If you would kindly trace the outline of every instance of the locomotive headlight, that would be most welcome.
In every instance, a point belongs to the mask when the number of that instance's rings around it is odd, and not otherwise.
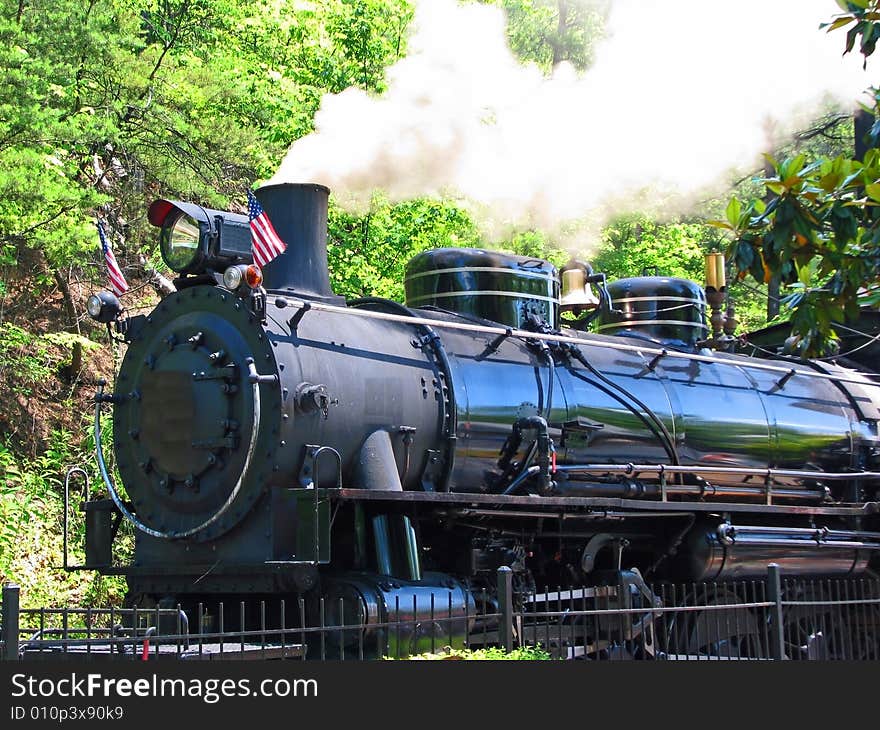
[[[197,261],[200,256],[201,229],[197,221],[186,213],[181,213],[163,226],[160,236],[160,249],[163,260],[173,270],[179,272],[191,269]]]
[[[90,296],[87,301],[86,308],[89,315],[98,322],[104,323],[108,323],[117,319],[122,310],[121,304],[116,296],[110,292],[102,291]]]
[[[252,263],[250,226],[248,216],[224,211],[214,210],[192,203],[160,199],[153,202],[148,211],[149,222],[160,229],[159,239],[162,258],[171,269],[181,275],[224,271],[231,265]]]

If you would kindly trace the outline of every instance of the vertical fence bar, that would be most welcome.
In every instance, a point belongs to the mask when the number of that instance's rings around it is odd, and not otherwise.
[[[513,573],[509,566],[500,566],[497,572],[497,587],[500,617],[499,630],[499,637],[501,648],[508,652],[513,650],[514,637],[512,581]]]
[[[220,600],[218,607],[219,638],[219,652],[222,658],[224,651],[225,644],[224,625],[225,614],[224,602]]]
[[[110,654],[118,653],[122,653],[116,639],[116,635],[115,608],[111,605],[109,617],[109,634],[111,638],[110,649]],[[44,609],[41,608],[41,638],[45,627],[45,618]]]
[[[69,642],[70,638],[69,631],[69,608],[65,607],[62,611],[62,629],[63,649],[64,653],[69,653]]]
[[[357,628],[358,652],[358,660],[364,660],[364,638],[366,626],[366,615],[364,614]]]
[[[280,601],[280,619],[281,637],[282,657],[286,659],[286,601],[282,598]]]
[[[245,601],[240,601],[239,619],[240,637],[240,651],[242,656],[244,656],[245,650]]]
[[[556,585],[556,628],[559,635],[556,641],[556,645],[559,649],[559,659],[568,659],[568,652],[562,652],[565,648],[565,640],[562,635],[563,623],[565,623],[565,617],[562,611],[562,585],[558,583]]]
[[[400,601],[400,594],[395,594],[395,615],[396,619],[395,628],[395,634],[396,638],[395,647],[395,659],[400,660],[401,632]],[[378,651],[378,656],[381,658],[385,650],[379,644]],[[390,629],[389,631],[389,638],[390,636]]]
[[[204,617],[204,606],[202,602],[199,602],[197,606],[198,637],[198,651],[200,658],[203,653],[203,643],[204,645],[203,637],[205,620]]]
[[[305,661],[308,649],[306,634],[307,625],[306,620],[305,600],[301,596],[298,600],[299,615],[301,631],[300,634],[300,639],[301,643],[306,650],[302,654],[302,659]],[[309,638],[311,638],[311,634],[309,634]]]
[[[20,595],[19,586],[13,584],[3,585],[2,592],[2,631],[2,635],[4,650],[2,658],[8,660],[17,659],[19,650]]]
[[[447,597],[448,608],[447,612],[448,626],[448,643],[451,648],[454,648],[454,640],[453,635],[454,631],[453,612],[453,590],[448,590]]]
[[[339,661],[345,661],[345,599],[340,596],[339,599]]]
[[[181,637],[183,633],[183,623],[181,617],[181,607],[180,603],[176,603],[176,624],[175,629],[177,637],[176,642],[176,654],[181,654],[181,644],[182,642]],[[187,635],[190,633],[187,630]]]
[[[783,629],[783,613],[780,569],[777,564],[771,563],[768,567],[768,601],[775,603],[770,609],[770,622],[771,636],[770,655],[773,660],[783,660],[785,656]]]
[[[322,596],[319,600],[319,613],[320,635],[320,658],[322,661],[327,659],[326,650],[326,632],[325,609],[325,598]]]
[[[470,607],[470,599],[468,594],[466,591],[463,596],[464,602],[464,620],[465,622],[464,626],[465,638],[464,649],[470,649],[470,615],[469,611]],[[475,606],[475,615],[478,611],[476,604]]]
[[[849,603],[855,594],[852,579],[844,579],[842,581],[843,599],[848,603],[841,607],[841,622],[846,630],[847,640],[849,651],[849,659],[854,661],[857,657],[857,652],[859,648],[857,635],[858,625],[857,611],[854,605]],[[849,590],[853,585],[853,591]]]
[[[861,602],[860,607],[861,609],[859,619],[861,627],[859,634],[860,640],[865,640],[865,645],[861,652],[861,658],[868,659],[872,658],[871,654],[875,652],[871,618],[873,615],[872,606],[866,603],[868,595],[865,585],[865,579],[861,578],[858,582],[858,588],[857,595]]]
[[[261,635],[260,639],[261,645],[261,658],[265,659],[266,655],[266,648],[267,638],[266,633],[267,629],[266,614],[266,605],[265,600],[260,600],[260,627]]]
[[[544,627],[546,650],[552,654],[553,648],[550,633],[550,617],[549,613],[551,608],[549,594],[550,596],[550,587],[548,583],[544,590],[543,603],[545,616],[541,619]]]
[[[582,633],[583,656],[585,659],[589,657],[590,650],[589,645],[589,630],[590,618],[585,612],[581,622]],[[585,589],[581,592],[580,597],[581,611],[586,612],[588,610],[587,597],[587,590]]]
[[[430,595],[430,616],[431,636],[431,651],[433,654],[436,650],[435,633],[435,595],[433,590]],[[416,632],[414,627],[414,629],[414,635]]]

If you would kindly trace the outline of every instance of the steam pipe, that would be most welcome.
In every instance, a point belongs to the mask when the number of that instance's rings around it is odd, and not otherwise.
[[[498,463],[499,467],[506,471],[510,466],[511,462],[522,442],[522,431],[530,429],[537,429],[538,435],[518,475],[505,490],[502,494],[510,494],[525,478],[536,474],[540,475],[540,489],[542,493],[549,493],[553,486],[553,482],[550,472],[551,461],[550,454],[552,446],[547,420],[540,416],[531,416],[517,419],[513,425],[511,434],[504,446]],[[533,453],[534,448],[538,453],[538,463],[535,468],[529,466]]]
[[[864,571],[868,566],[870,554],[880,550],[880,533],[833,531],[823,528],[785,528],[757,526],[736,526],[729,523],[722,523],[713,528],[692,531],[688,540],[689,550],[683,554],[685,567],[691,580],[712,580],[741,579],[765,574],[767,563],[775,562],[783,566],[790,565],[798,572],[819,575],[847,575]]]
[[[266,265],[263,270],[265,288],[271,290],[289,289],[301,294],[329,298],[334,296],[330,283],[327,253],[327,217],[329,189],[323,185],[305,183],[263,186],[254,192],[279,236],[286,245],[286,250]]]

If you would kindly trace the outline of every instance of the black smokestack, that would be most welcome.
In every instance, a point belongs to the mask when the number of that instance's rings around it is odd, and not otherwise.
[[[266,212],[279,236],[286,244],[286,251],[266,265],[263,271],[265,288],[271,290],[291,289],[299,293],[321,297],[334,297],[329,278],[327,251],[327,218],[329,189],[322,185],[309,183],[266,185],[255,191],[255,195]]]

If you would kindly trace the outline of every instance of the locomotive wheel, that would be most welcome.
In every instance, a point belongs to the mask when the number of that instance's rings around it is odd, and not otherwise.
[[[693,606],[694,610],[669,613],[666,620],[666,642],[669,654],[679,655],[683,658],[754,659],[766,656],[760,620],[752,610],[739,608],[733,609],[711,608],[746,603],[747,599],[739,596],[734,589],[723,586],[706,585],[694,587],[683,599],[681,607]],[[699,610],[704,605],[706,610]]]
[[[877,633],[880,626],[880,611],[875,604],[856,606],[834,602],[846,601],[848,595],[828,581],[809,581],[786,585],[786,600],[803,602],[808,605],[793,605],[785,608],[783,636],[786,657],[795,660],[863,660],[880,658],[880,638]],[[867,598],[878,598],[873,593]]]

